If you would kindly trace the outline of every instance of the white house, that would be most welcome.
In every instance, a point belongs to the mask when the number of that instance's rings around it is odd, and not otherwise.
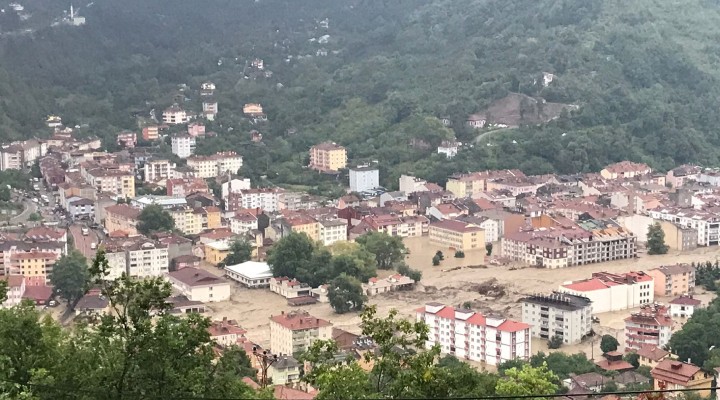
[[[691,295],[681,295],[680,297],[676,298],[669,303],[670,307],[670,315],[673,317],[688,318],[692,316],[695,310],[701,308],[702,304],[700,300],[695,298]]]
[[[600,313],[623,310],[654,303],[654,279],[644,272],[630,272],[622,274],[614,274],[606,272],[595,272],[590,279],[563,283],[559,288],[560,292],[572,294],[589,298],[592,302],[593,313]]]
[[[77,218],[85,216],[89,217],[94,215],[95,211],[95,202],[89,199],[78,197],[73,197],[68,200],[68,212],[73,218]]]
[[[188,158],[194,153],[196,145],[196,138],[187,134],[180,134],[172,136],[171,141],[171,152],[181,158]]]
[[[352,192],[361,192],[377,188],[380,186],[379,181],[379,169],[376,167],[372,167],[368,165],[364,165],[349,169],[349,185]]]
[[[167,273],[167,279],[173,286],[177,290],[187,297],[190,301],[211,302],[215,302],[228,300],[230,296],[230,283],[226,280],[201,269],[190,267]]]
[[[459,149],[462,144],[461,142],[453,141],[443,141],[439,147],[438,145],[437,152],[439,154],[444,154],[448,158],[452,158],[457,155]]]
[[[270,287],[270,280],[273,276],[270,266],[266,262],[247,261],[241,264],[226,266],[225,269],[225,273],[228,278],[244,285],[250,288]]]
[[[189,122],[190,118],[185,110],[176,104],[168,108],[163,111],[163,122],[170,125],[183,124]]]

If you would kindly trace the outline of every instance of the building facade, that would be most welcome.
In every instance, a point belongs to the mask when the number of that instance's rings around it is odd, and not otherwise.
[[[438,303],[429,303],[415,312],[417,321],[426,323],[430,329],[426,345],[427,349],[439,344],[442,353],[454,355],[459,358],[486,363],[490,365],[497,365],[503,362],[518,359],[528,361],[531,354],[530,326],[524,323],[509,320],[499,316],[485,315],[464,309],[457,309]]]
[[[211,302],[225,301],[230,298],[231,290],[229,281],[201,269],[191,267],[187,267],[179,270],[167,273],[167,278],[174,288],[187,297],[190,301]]]
[[[347,153],[345,148],[334,143],[329,142],[325,142],[312,147],[309,152],[310,154],[310,163],[309,167],[315,171],[333,173],[345,168],[347,165]]]
[[[652,304],[641,307],[639,311],[632,314],[625,319],[625,348],[636,350],[648,345],[662,348],[667,345],[672,334],[672,320],[667,307],[657,304]]]
[[[171,137],[171,152],[181,158],[187,158],[194,154],[196,145],[196,139],[188,134],[178,134]]]
[[[350,190],[354,192],[361,192],[377,188],[380,186],[379,179],[379,170],[377,167],[365,166],[361,166],[349,169],[349,182]]]
[[[478,226],[460,221],[452,220],[443,220],[441,221],[433,222],[429,224],[429,238],[431,243],[459,251],[485,250],[485,231]]]
[[[554,292],[549,295],[536,295],[528,296],[520,300],[522,304],[522,321],[531,326],[531,336],[547,340],[555,336],[560,337],[565,344],[573,344],[580,343],[583,338],[592,332],[592,303],[589,298],[560,292]]]
[[[294,312],[286,313],[284,312],[279,315],[270,317],[270,348],[273,353],[284,355],[291,355],[303,352],[309,349],[312,344],[317,340],[327,340],[332,338],[332,324],[328,321],[314,317],[306,312]]]
[[[662,266],[650,270],[646,273],[653,278],[655,283],[654,290],[656,295],[661,296],[676,296],[693,294],[695,287],[695,267],[689,264],[674,264],[676,265]]]
[[[654,283],[653,278],[643,272],[630,272],[622,274],[614,274],[606,272],[592,273],[592,278],[562,284],[559,288],[559,292],[572,294],[588,298],[592,301],[593,313],[599,313],[628,309],[654,303]]]

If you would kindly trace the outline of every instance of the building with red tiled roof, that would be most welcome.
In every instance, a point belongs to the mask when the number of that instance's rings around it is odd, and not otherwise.
[[[628,371],[634,369],[633,365],[623,359],[623,354],[617,351],[613,351],[603,354],[603,358],[595,363],[598,367],[606,371],[618,371],[616,372]]]
[[[698,299],[693,297],[693,295],[682,295],[672,300],[669,304],[670,308],[670,315],[673,317],[684,318],[688,318],[692,316],[696,310],[702,307],[702,301]]]
[[[416,317],[417,321],[426,323],[430,330],[426,344],[428,348],[439,345],[443,353],[450,354],[462,358],[494,365],[515,359],[528,360],[531,354],[530,325],[495,315],[485,315],[466,309],[458,309],[438,303],[427,303],[425,306],[416,310]]]
[[[605,167],[600,173],[603,178],[612,180],[632,178],[638,176],[650,174],[652,170],[648,165],[640,163],[636,163],[629,161],[624,161],[612,164]]]
[[[641,307],[639,311],[632,314],[625,319],[625,325],[626,349],[640,349],[641,346],[648,345],[662,347],[667,345],[672,334],[672,329],[673,321],[666,306],[655,303]]]
[[[105,227],[108,232],[120,231],[124,231],[131,235],[135,235],[138,233],[137,228],[138,220],[141,210],[132,207],[126,204],[117,204],[105,208]]]
[[[637,349],[633,351],[639,356],[638,360],[641,366],[647,366],[653,369],[660,362],[670,357],[670,352],[667,351],[657,346],[653,345],[642,345]]]
[[[225,279],[198,268],[188,267],[176,271],[168,272],[167,278],[176,290],[180,292],[190,300],[194,301],[211,302],[228,300],[230,296],[230,282]]]
[[[226,347],[239,344],[244,342],[248,339],[244,335],[248,332],[239,326],[238,322],[234,320],[228,320],[226,316],[220,321],[213,321],[207,329],[211,339],[221,346]]]
[[[693,364],[669,359],[665,359],[659,363],[656,367],[651,370],[651,375],[654,381],[654,390],[691,389],[697,390],[695,393],[703,397],[709,397],[711,393],[711,389],[714,378],[713,374],[704,371],[699,367]]]
[[[6,300],[2,303],[2,307],[5,308],[13,307],[17,305],[21,302],[26,291],[25,278],[21,275],[10,275],[6,276],[0,277],[0,280],[7,282],[7,287]]]
[[[643,272],[630,272],[623,274],[614,274],[606,272],[597,272],[592,274],[591,278],[582,280],[566,282],[559,286],[559,291],[589,298],[592,302],[593,313],[598,313],[629,309],[652,303],[654,299],[653,278]]]
[[[278,354],[290,355],[307,350],[315,340],[327,340],[332,338],[332,323],[328,321],[314,317],[307,312],[303,311],[294,311],[287,313],[283,312],[279,315],[270,317],[270,332],[271,352]]]

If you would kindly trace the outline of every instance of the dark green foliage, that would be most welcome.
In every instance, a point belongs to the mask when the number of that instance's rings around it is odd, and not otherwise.
[[[493,244],[491,243],[487,243],[485,246],[486,252],[486,256],[491,256],[492,254],[493,248]]]
[[[432,261],[432,265],[434,266],[438,266],[440,264],[441,260],[441,259],[437,254],[433,256]]]
[[[601,393],[609,393],[616,392],[619,390],[618,386],[614,381],[610,381],[603,385],[602,390],[601,388]]]
[[[463,258],[465,257],[465,253],[463,251],[459,250],[455,252],[455,258]]]
[[[54,287],[55,294],[67,301],[70,308],[73,308],[79,299],[83,297],[87,290],[90,282],[90,275],[87,260],[78,250],[72,250],[69,254],[62,257],[54,264],[53,269],[50,275],[50,279]]]
[[[569,355],[562,352],[554,352],[547,354],[540,352],[531,357],[529,364],[534,367],[538,367],[546,364],[549,370],[556,374],[560,380],[565,379],[572,373],[577,374],[582,374],[590,372],[598,372],[600,371],[593,361],[588,359],[584,354],[580,353]],[[508,370],[512,368],[521,368],[526,363],[520,360],[513,360],[501,363],[498,367],[498,373],[502,376]]]
[[[34,212],[36,213],[32,213],[28,216],[28,220],[32,222],[38,222],[42,220],[42,216],[40,213]]]
[[[368,297],[364,293],[359,280],[344,273],[331,281],[328,290],[328,299],[333,310],[340,315],[351,311],[360,311],[363,307]]]
[[[252,255],[252,245],[248,241],[244,240],[235,240],[230,247],[229,253],[223,262],[218,264],[218,268],[223,268],[228,265],[236,265],[250,260]]]
[[[616,351],[618,349],[619,343],[617,339],[614,336],[610,335],[603,335],[601,338],[600,348],[603,353],[607,353],[612,351]]]
[[[695,276],[696,278],[695,282],[697,286],[702,286],[709,291],[717,291],[717,281],[720,280],[720,267],[717,261],[713,263],[709,261],[705,263],[697,263],[699,264],[692,263],[692,266],[696,268]]]
[[[628,353],[622,358],[626,361],[632,365],[633,365],[633,367],[637,369],[640,365],[639,362],[639,358],[640,358],[638,354],[634,352],[630,352],[632,353]]]
[[[674,332],[668,344],[668,348],[682,360],[691,359],[694,364],[702,366],[709,371],[716,367],[720,367],[720,338],[716,333],[720,328],[720,301],[716,298],[705,308],[696,310],[693,315],[683,326],[681,330]]]
[[[442,251],[438,250],[435,255],[440,261],[443,261],[444,259],[444,255]]]
[[[563,343],[563,341],[562,337],[555,335],[553,336],[552,336],[548,342],[548,348],[551,349],[557,349],[561,347]]]
[[[422,272],[418,270],[414,269],[411,268],[404,263],[400,263],[397,268],[397,272],[402,275],[404,275],[412,279],[417,282],[419,282],[422,278]]]
[[[356,242],[375,255],[378,269],[391,269],[397,263],[403,260],[404,256],[405,248],[401,238],[397,236],[393,236],[380,232],[371,232],[357,238]]]
[[[659,254],[666,254],[670,248],[665,244],[665,235],[659,223],[655,223],[648,228],[647,239],[647,248],[648,254],[652,255]]]
[[[139,222],[137,228],[139,232],[147,235],[153,232],[164,231],[170,231],[174,229],[175,225],[174,219],[167,211],[162,208],[162,206],[154,204],[144,207],[138,218]]]

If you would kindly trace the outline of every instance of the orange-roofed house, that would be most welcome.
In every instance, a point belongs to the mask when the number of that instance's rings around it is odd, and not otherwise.
[[[654,390],[690,389],[697,390],[696,393],[703,397],[709,397],[711,393],[712,382],[714,378],[713,374],[703,371],[697,365],[669,359],[665,359],[659,363],[656,367],[651,370],[651,375],[654,381]]]
[[[649,174],[653,171],[648,165],[640,163],[636,163],[629,161],[623,161],[606,166],[599,174],[605,179],[611,180],[632,178],[638,176]]]
[[[455,250],[461,251],[484,250],[485,246],[485,232],[483,228],[473,224],[455,220],[444,220],[430,223],[429,228],[429,238],[431,243]]]
[[[462,359],[484,362],[490,365],[496,365],[503,362],[518,359],[529,361],[531,353],[530,325],[495,315],[485,315],[466,309],[458,309],[438,303],[429,303],[415,311],[417,321],[426,323],[429,328],[429,333],[426,347],[430,348],[435,345],[439,345],[443,353],[450,354]]]
[[[225,347],[239,344],[244,342],[248,339],[245,336],[247,331],[239,326],[238,322],[234,320],[228,320],[227,317],[223,317],[222,321],[213,321],[207,329],[210,335],[211,339],[221,346]]]
[[[290,355],[305,351],[317,340],[327,340],[332,338],[332,323],[328,321],[314,317],[306,312],[298,311],[287,313],[283,312],[270,318],[270,341],[271,345],[270,349],[273,353],[281,355]]]
[[[114,205],[105,208],[105,227],[108,232],[121,231],[125,232],[129,235],[137,235],[138,233],[137,229],[138,219],[141,211],[126,204],[120,204]]]
[[[657,346],[653,345],[641,345],[635,352],[639,357],[638,361],[641,366],[646,366],[652,368],[656,366],[661,362],[666,359],[670,359],[670,352],[667,351]]]

